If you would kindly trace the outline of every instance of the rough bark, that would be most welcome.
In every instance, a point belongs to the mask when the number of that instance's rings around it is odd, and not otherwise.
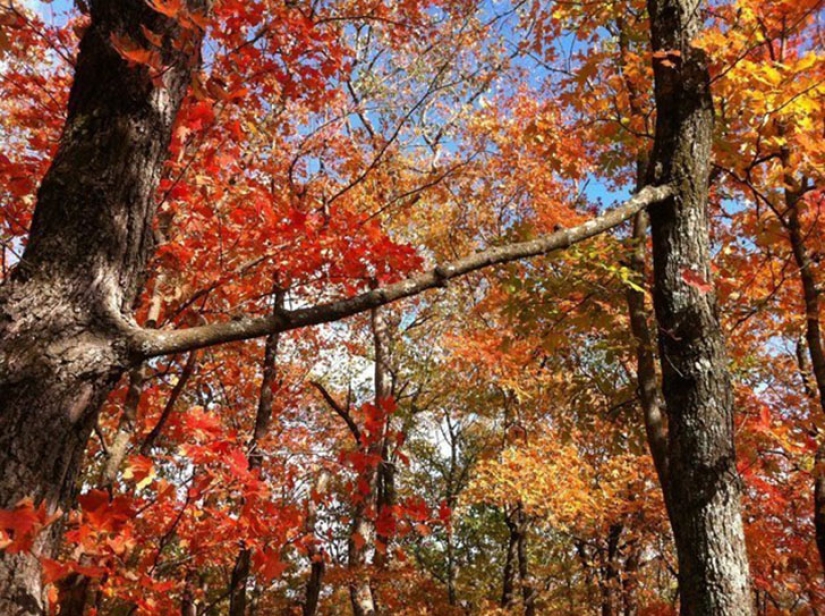
[[[155,209],[154,196],[169,142],[173,123],[197,59],[197,43],[175,52],[170,43],[178,27],[141,0],[98,0],[91,3],[91,23],[81,40],[65,126],[57,152],[39,190],[28,243],[19,265],[0,291],[0,507],[7,509],[26,496],[56,509],[71,503],[81,457],[102,402],[130,362],[124,338],[130,313],[151,248],[151,223]],[[42,614],[44,607],[38,561],[33,555],[0,555],[0,614]],[[169,68],[157,84],[146,67],[129,66],[111,46],[113,33],[144,41],[141,26],[167,36],[163,59]],[[53,554],[57,532],[43,538],[38,548],[41,553]]]
[[[18,268],[0,290],[0,507],[9,508],[25,496],[46,502],[53,509],[71,502],[83,451],[103,400],[125,370],[148,358],[335,320],[443,285],[452,278],[486,267],[561,249],[613,227],[645,207],[672,193],[668,185],[645,189],[627,203],[597,219],[538,240],[490,250],[439,267],[419,277],[338,302],[278,314],[273,317],[206,326],[173,333],[135,327],[130,315],[152,247],[151,223],[155,213],[154,197],[175,119],[199,55],[199,33],[188,32],[190,43],[176,49],[171,42],[180,33],[177,25],[140,0],[97,0],[90,2],[91,22],[81,41],[65,127],[57,153],[39,191],[29,241]],[[39,614],[44,610],[38,562],[32,555],[5,555],[0,559],[0,612]],[[112,34],[146,43],[142,27],[163,36],[163,75],[153,78],[147,66],[130,66],[111,46]],[[38,550],[53,554],[54,538],[45,535]],[[187,5],[198,10],[206,0],[189,0]]]
[[[741,484],[736,467],[733,437],[733,396],[722,333],[719,325],[715,292],[693,282],[697,277],[711,281],[708,216],[708,192],[713,116],[709,77],[704,53],[690,45],[702,21],[699,0],[648,0],[652,32],[657,117],[655,142],[649,180],[673,184],[676,194],[651,210],[655,288],[654,303],[659,330],[660,359],[668,421],[669,487],[674,504],[670,515],[678,552],[681,611],[682,616],[752,616],[753,610],[740,504]]]

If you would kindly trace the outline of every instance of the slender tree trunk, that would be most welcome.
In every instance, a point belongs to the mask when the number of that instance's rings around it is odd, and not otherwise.
[[[516,587],[518,571],[518,563],[519,555],[518,551],[520,535],[518,522],[519,508],[517,507],[508,513],[505,521],[509,532],[505,558],[505,565],[503,571],[503,581],[502,588],[501,607],[505,609],[509,609],[515,606],[516,596]]]
[[[315,540],[318,509],[318,502],[328,490],[330,476],[327,471],[321,470],[316,478],[312,493],[308,499],[305,532],[313,538],[308,550],[311,565],[310,574],[306,585],[305,598],[302,611],[304,616],[315,616],[325,571],[324,552],[317,547],[317,540]]]
[[[141,0],[97,0],[91,4],[91,22],[81,41],[65,126],[57,152],[39,190],[28,245],[15,272],[0,289],[0,508],[9,508],[26,496],[45,502],[51,510],[71,504],[83,451],[102,403],[131,361],[120,344],[152,245],[151,223],[155,210],[155,192],[168,148],[172,126],[198,57],[199,39],[177,52],[171,44],[178,27]],[[22,615],[43,614],[44,600],[38,559],[30,554],[0,555],[0,613]],[[111,46],[112,34],[126,35],[138,41],[145,41],[141,27],[167,35],[162,85],[154,83],[147,67],[130,67]],[[54,554],[58,532],[45,535],[35,548],[42,554]]]
[[[810,369],[816,388],[815,392],[807,385],[810,394],[816,396],[821,409],[825,414],[825,348],[823,348],[820,312],[819,290],[814,272],[814,266],[806,245],[800,214],[801,197],[800,193],[786,188],[785,199],[787,210],[787,218],[785,225],[788,231],[795,262],[799,271],[799,276],[802,287],[806,316],[805,343],[810,361]],[[816,453],[813,475],[814,479],[814,519],[816,542],[823,569],[825,569],[825,449],[821,440]],[[783,151],[783,160],[787,161],[788,153]],[[793,179],[787,176],[786,183],[790,183]]]
[[[456,582],[457,573],[456,569],[455,556],[454,536],[453,529],[449,528],[447,531],[446,558],[447,558],[446,569],[446,577],[448,598],[448,602],[451,607],[457,605]]]
[[[536,616],[536,605],[535,605],[537,590],[535,586],[535,582],[529,572],[529,565],[527,549],[528,525],[528,519],[521,506],[519,519],[520,529],[517,548],[518,554],[519,578],[522,594],[522,600],[525,616]]]
[[[396,482],[395,463],[390,453],[390,444],[388,438],[392,417],[388,415],[384,420],[384,428],[381,440],[381,454],[376,502],[376,509],[378,520],[390,515],[396,500]],[[390,351],[390,338],[387,324],[381,313],[375,310],[372,322],[376,366],[375,371],[376,403],[389,398],[392,394]],[[389,551],[392,538],[388,533],[376,532],[375,566],[380,571],[384,571],[389,563]]]
[[[249,444],[249,469],[254,472],[261,467],[264,459],[257,445],[267,436],[271,423],[274,393],[277,383],[277,358],[280,334],[270,334],[266,339],[262,371],[262,378],[253,434]],[[251,548],[242,547],[236,559],[230,582],[230,599],[229,616],[245,616],[247,607],[247,587],[250,574]],[[275,311],[283,307],[283,292],[275,291]]]
[[[604,554],[603,571],[601,583],[602,597],[602,616],[619,616],[620,604],[620,576],[618,546],[622,529],[620,525],[614,524],[609,527],[607,541],[607,548]]]
[[[375,548],[376,538],[375,524],[373,519],[378,509],[378,488],[384,459],[386,428],[387,423],[385,420],[381,434],[368,434],[366,430],[361,433],[367,440],[366,451],[369,462],[362,480],[366,488],[365,493],[358,496],[361,500],[356,504],[353,525],[353,531],[348,544],[349,567],[354,576],[350,584],[350,595],[354,616],[372,616],[378,612],[372,585],[372,580],[365,570],[367,565],[367,553],[370,548]],[[375,405],[379,408],[390,395],[391,391],[389,379],[389,355],[387,325],[379,309],[372,309],[371,314],[375,359],[374,383],[375,395]]]
[[[148,433],[140,447],[140,454],[147,457],[151,452],[172,414],[179,399],[183,393],[191,377],[195,374],[198,358],[198,351],[191,351],[188,355],[181,373],[170,394],[169,398],[152,430]]]
[[[658,325],[664,396],[668,417],[669,493],[675,505],[670,513],[678,553],[681,612],[682,616],[752,616],[753,610],[740,504],[741,482],[737,471],[733,438],[733,397],[722,332],[719,324],[715,293],[699,281],[711,281],[708,217],[708,191],[713,119],[709,74],[704,53],[690,44],[703,24],[700,0],[648,0],[651,21],[657,113],[656,136],[650,171],[651,183],[671,183],[677,194],[651,209],[655,287],[654,302]]]
[[[445,501],[450,511],[446,536],[446,581],[449,605],[453,606],[457,605],[456,581],[458,573],[455,550],[455,537],[453,523],[453,513],[456,507],[459,494],[463,488],[458,466],[460,430],[454,425],[448,412],[445,417],[448,429],[450,452],[450,458],[446,483]]]
[[[181,616],[197,616],[197,604],[195,598],[196,576],[195,572],[189,569],[187,572],[185,584],[181,601]]]
[[[634,542],[625,561],[624,568],[624,577],[622,581],[623,611],[624,616],[637,616],[639,611],[638,601],[639,579],[639,574],[641,555],[641,548]]]
[[[628,286],[626,293],[631,330],[636,342],[637,382],[648,446],[657,472],[666,505],[668,505],[668,443],[663,410],[664,406],[655,365],[656,360],[655,351],[656,340],[648,322],[649,312],[645,305],[645,294]],[[637,284],[644,285],[646,278],[645,252],[648,218],[647,213],[643,211],[635,216],[633,228],[633,240],[635,244],[630,257],[630,267],[637,275]]]

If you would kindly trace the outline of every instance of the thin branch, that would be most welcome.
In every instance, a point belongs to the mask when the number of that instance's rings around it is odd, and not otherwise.
[[[168,402],[164,408],[158,421],[145,439],[140,449],[141,455],[148,455],[162,431],[170,416],[189,379],[194,373],[197,361],[197,352],[190,352],[182,372],[170,395]]]
[[[361,436],[359,428],[350,415],[348,408],[345,408],[337,402],[320,382],[311,380],[311,384],[316,388],[333,411],[337,414],[344,420],[356,441],[359,446],[361,443]]]
[[[671,197],[675,192],[671,185],[645,187],[624,203],[596,218],[575,227],[564,229],[538,239],[491,248],[436,267],[428,272],[387,286],[371,290],[349,298],[300,309],[278,312],[270,317],[250,318],[170,331],[149,330],[135,327],[126,331],[133,361],[140,361],[147,358],[190,351],[228,342],[244,340],[338,320],[421,293],[426,290],[446,286],[447,281],[490,266],[512,262],[564,249],[615,227],[629,219],[642,209]]]

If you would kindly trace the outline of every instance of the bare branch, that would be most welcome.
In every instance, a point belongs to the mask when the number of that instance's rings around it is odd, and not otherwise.
[[[140,449],[141,455],[148,455],[160,435],[187,383],[194,373],[197,362],[197,353],[193,351],[189,355],[179,378],[173,389],[157,423],[146,437]]]
[[[316,388],[333,411],[337,414],[344,420],[356,441],[357,444],[361,445],[361,437],[359,428],[350,415],[348,407],[344,407],[337,402],[320,382],[311,380],[311,384]]]
[[[429,289],[446,286],[447,281],[490,266],[512,262],[566,248],[611,229],[634,216],[640,210],[671,197],[675,193],[670,185],[645,187],[629,200],[596,218],[577,226],[559,231],[538,239],[491,248],[436,267],[430,271],[390,285],[365,292],[353,297],[306,308],[278,312],[269,317],[251,318],[170,331],[153,330],[134,328],[127,332],[133,360],[138,361],[151,357],[184,352],[229,342],[249,339],[338,320],[421,293]]]

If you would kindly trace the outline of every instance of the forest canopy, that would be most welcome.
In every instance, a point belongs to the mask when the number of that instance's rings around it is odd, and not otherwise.
[[[825,349],[822,320],[825,184],[825,1],[813,0],[0,0],[0,616],[410,615],[813,616],[825,612]]]

